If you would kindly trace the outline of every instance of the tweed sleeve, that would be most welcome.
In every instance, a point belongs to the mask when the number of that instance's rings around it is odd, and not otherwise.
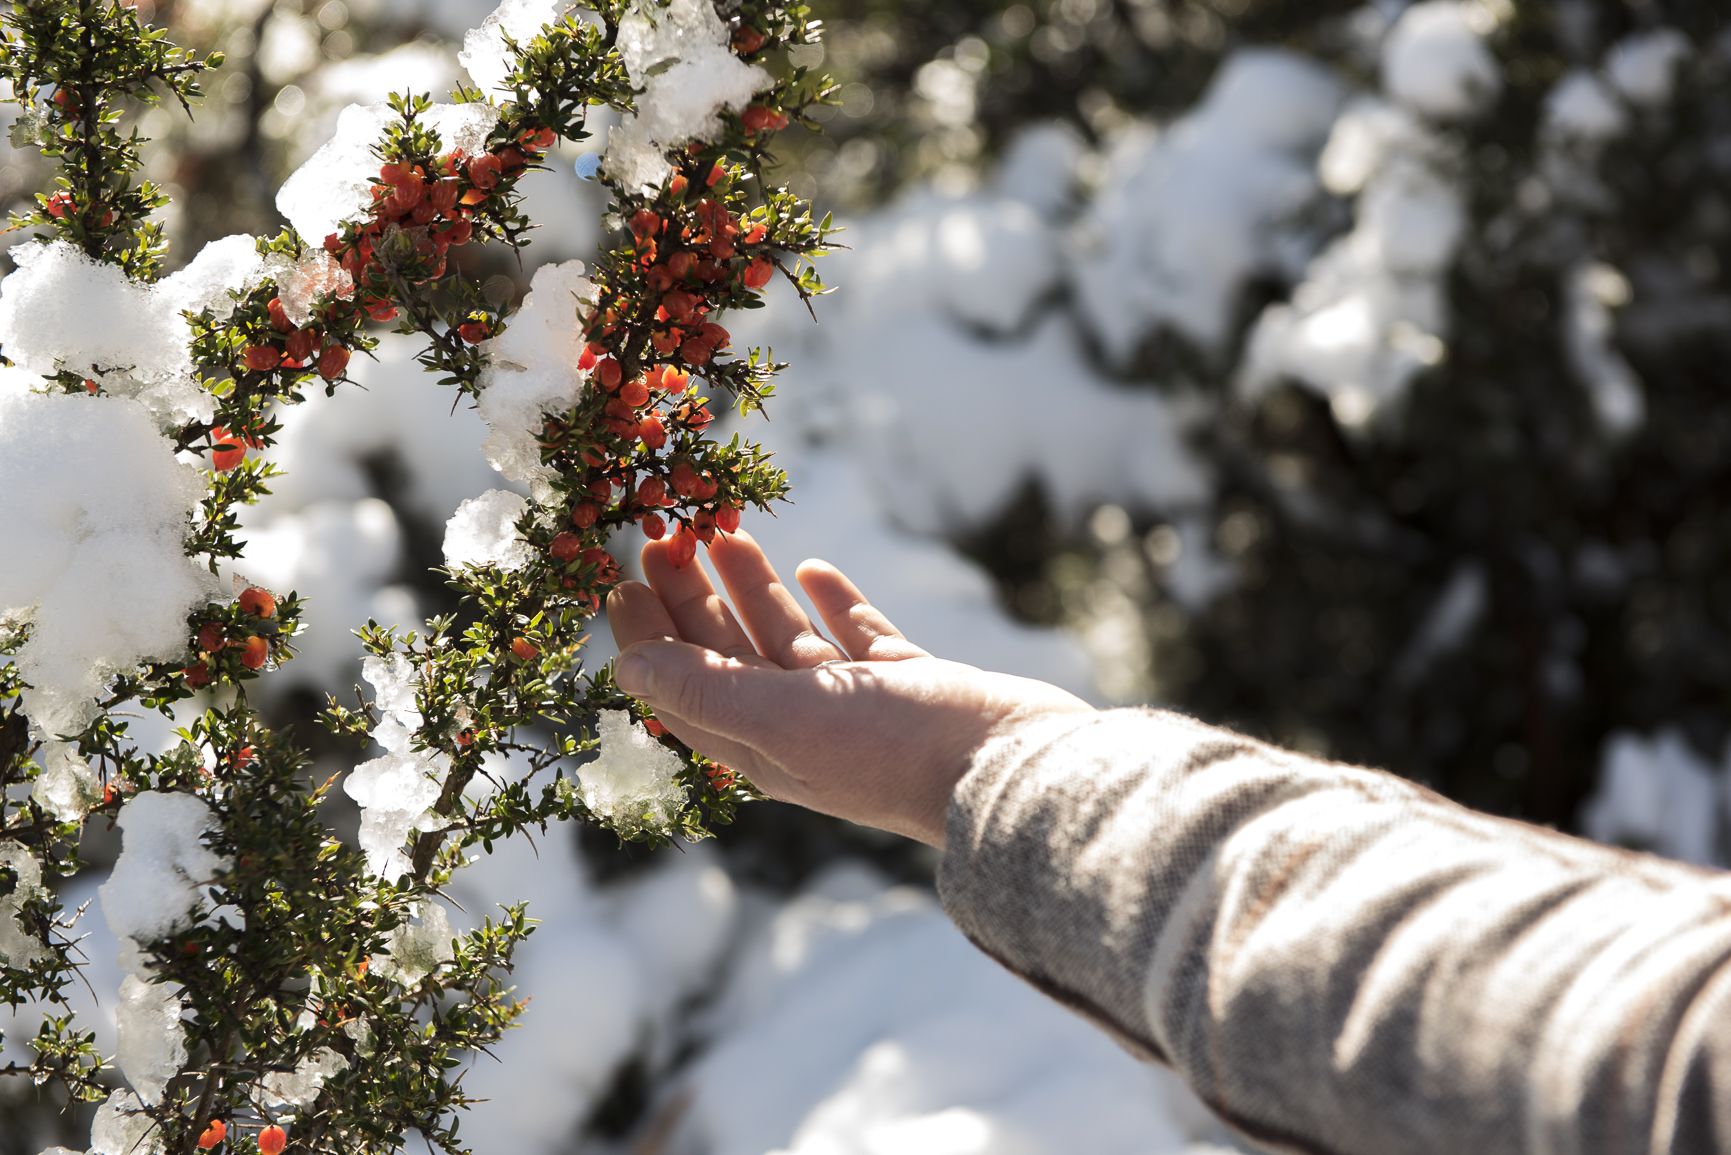
[[[1121,710],[1029,722],[980,751],[953,795],[937,883],[948,914],[978,946],[1038,988],[1094,1020],[1138,1055],[1173,1066],[1232,1127],[1268,1150],[1348,1155],[1554,1153],[1731,1152],[1731,876],[1607,847],[1467,810],[1396,776],[1298,756],[1169,712]]]

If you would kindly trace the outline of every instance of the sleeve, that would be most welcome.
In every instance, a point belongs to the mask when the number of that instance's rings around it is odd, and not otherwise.
[[[1174,1067],[1229,1124],[1255,1143],[1278,1152],[1468,1155],[1731,1151],[1731,877],[1471,812],[1396,776],[1297,756],[1168,712],[1121,710],[1031,721],[982,749],[953,795],[937,885],[947,913],[977,945],[1036,987],[1101,1024],[1136,1054]]]

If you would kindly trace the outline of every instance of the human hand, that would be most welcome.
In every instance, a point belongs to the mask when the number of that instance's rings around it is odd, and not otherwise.
[[[700,564],[673,567],[664,541],[647,543],[641,557],[649,584],[625,582],[608,596],[609,621],[621,650],[615,677],[621,688],[645,701],[664,725],[689,746],[743,773],[757,788],[778,799],[941,846],[951,791],[981,744],[1021,720],[1052,712],[1090,711],[1093,707],[1056,687],[936,658],[906,640],[839,570],[821,561],[805,561],[796,575],[837,642],[821,637],[749,534],[716,535],[709,553],[739,616],[718,596]]]

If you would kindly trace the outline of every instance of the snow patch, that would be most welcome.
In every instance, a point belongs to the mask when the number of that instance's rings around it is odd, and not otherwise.
[[[579,768],[578,795],[589,810],[623,830],[664,828],[670,825],[684,802],[685,792],[676,779],[685,764],[632,719],[627,710],[599,710],[597,758]]]
[[[0,541],[0,619],[29,623],[29,637],[17,652],[17,666],[32,688],[25,693],[25,708],[43,735],[77,733],[95,716],[94,702],[111,676],[145,661],[174,659],[187,653],[187,616],[213,594],[213,581],[184,551],[184,541],[206,487],[193,467],[176,461],[173,448],[142,403],[126,399],[0,390]],[[8,382],[30,382],[20,370],[0,370]]]

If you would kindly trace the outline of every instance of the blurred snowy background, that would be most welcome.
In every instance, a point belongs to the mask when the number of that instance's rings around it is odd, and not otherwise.
[[[1731,350],[1731,25],[1712,3],[1666,0],[1282,4],[1281,0],[824,0],[827,44],[800,57],[841,83],[823,135],[784,133],[783,177],[848,224],[816,323],[783,295],[732,331],[792,362],[768,421],[751,424],[792,475],[794,504],[746,523],[784,569],[819,555],[846,569],[908,635],[941,655],[1056,682],[1102,703],[1162,702],[1319,754],[1390,767],[1472,804],[1702,863],[1731,863],[1731,410],[1722,369]],[[518,984],[535,998],[525,1024],[465,1077],[486,1102],[463,1130],[480,1153],[936,1155],[1206,1152],[1233,1143],[1167,1074],[1143,1066],[971,950],[934,906],[928,855],[896,840],[764,804],[715,843],[650,857],[565,831],[506,846],[459,878],[471,923],[498,901],[527,898],[543,926],[519,954]],[[360,621],[414,622],[446,605],[427,572],[456,504],[499,483],[478,450],[486,427],[418,372],[409,345],[388,338],[352,388],[284,413],[283,482],[247,516],[247,577],[312,599],[299,657],[267,682],[271,711],[314,745],[320,778],[354,763],[356,751],[318,746],[322,693],[358,681]],[[275,231],[275,188],[331,132],[340,109],[399,90],[443,92],[463,78],[455,48],[489,0],[174,0],[149,10],[182,43],[229,54],[194,121],[157,109],[139,117],[179,260],[222,235]],[[569,146],[527,184],[538,232],[521,265],[486,256],[524,291],[536,266],[593,252],[605,206]],[[25,1098],[0,1102],[0,1155],[83,1138]],[[35,155],[0,147],[0,199],[29,195],[45,179]],[[90,918],[91,988],[115,990],[114,944]],[[69,903],[91,898],[114,849],[94,834]],[[111,1051],[113,998],[91,1017]]]

